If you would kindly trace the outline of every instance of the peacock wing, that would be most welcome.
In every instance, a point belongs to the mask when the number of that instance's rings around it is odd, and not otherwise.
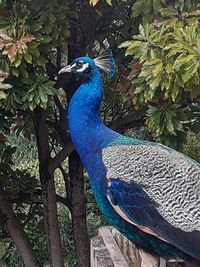
[[[198,163],[173,150],[170,150],[162,146],[150,145],[141,144],[143,145],[119,145],[109,146],[103,149],[102,154],[104,164],[107,170],[108,188],[108,197],[112,206],[121,217],[137,226],[142,230],[158,237],[174,245],[186,253],[200,260],[200,167]]]

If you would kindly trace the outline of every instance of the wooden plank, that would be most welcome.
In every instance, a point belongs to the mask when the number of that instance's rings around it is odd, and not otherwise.
[[[99,236],[101,236],[102,237],[106,247],[110,254],[111,258],[113,262],[114,267],[128,267],[128,265],[125,260],[124,257],[121,252],[112,234],[109,229],[105,227],[101,227],[98,232]]]

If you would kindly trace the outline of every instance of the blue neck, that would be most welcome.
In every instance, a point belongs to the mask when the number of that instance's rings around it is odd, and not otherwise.
[[[78,89],[72,98],[69,104],[68,113],[68,123],[71,137],[76,149],[80,156],[87,171],[89,172],[92,167],[91,164],[96,154],[105,146],[115,138],[119,135],[113,131],[105,126],[102,122],[100,118],[100,114],[99,110],[100,104],[102,100],[103,95],[102,86],[102,80],[100,72],[97,68],[94,68],[91,77],[83,83]]]

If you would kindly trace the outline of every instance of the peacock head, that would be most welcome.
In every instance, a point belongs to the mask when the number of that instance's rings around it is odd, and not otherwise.
[[[69,65],[63,68],[59,71],[59,74],[68,72],[73,73],[80,77],[84,79],[89,78],[95,73],[95,70],[100,69],[106,72],[109,78],[111,79],[115,74],[115,62],[111,51],[110,49],[105,51],[96,58],[92,59],[88,57],[80,57],[76,59]]]

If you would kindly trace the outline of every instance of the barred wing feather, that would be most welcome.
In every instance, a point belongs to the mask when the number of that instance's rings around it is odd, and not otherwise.
[[[198,163],[173,150],[169,150],[162,146],[140,145],[115,145],[104,148],[102,152],[103,160],[105,166],[107,170],[108,188],[108,197],[115,210],[125,219],[141,228],[145,226],[144,231],[148,231],[152,234],[171,243],[198,260],[200,260],[200,167]]]

